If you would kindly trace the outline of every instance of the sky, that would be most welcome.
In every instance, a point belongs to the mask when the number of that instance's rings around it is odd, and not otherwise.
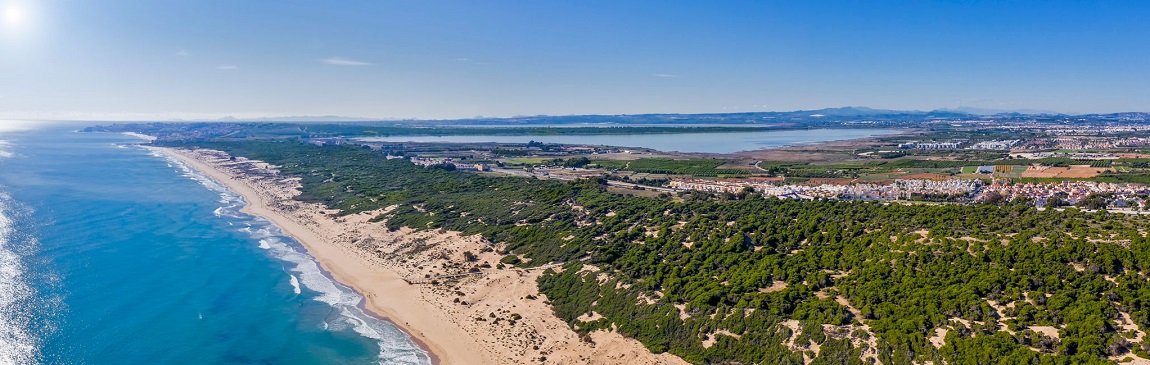
[[[847,106],[916,110],[963,107],[1046,110],[1069,113],[1150,111],[1150,1],[643,1],[233,0],[0,0],[0,118],[106,120],[206,119],[314,115],[333,115],[387,119],[430,119],[540,115],[785,111]]]

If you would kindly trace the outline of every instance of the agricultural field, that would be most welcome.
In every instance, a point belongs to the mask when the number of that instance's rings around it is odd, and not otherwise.
[[[1025,172],[1020,175],[1024,178],[1070,178],[1074,179],[1081,178],[1090,178],[1095,177],[1104,172],[1114,171],[1114,168],[1104,167],[1093,167],[1089,165],[1073,165],[1064,167],[1056,166],[1041,166],[1033,165],[1027,167]]]
[[[640,173],[663,174],[676,174],[706,177],[717,177],[722,175],[737,176],[744,176],[748,175],[747,171],[732,169],[720,169],[719,166],[726,164],[730,160],[720,159],[686,159],[682,160],[666,158],[646,158],[628,161],[616,160],[592,160],[591,163],[609,170],[630,171]]]
[[[539,165],[543,164],[548,161],[552,160],[551,158],[537,157],[521,157],[517,158],[508,158],[498,160],[507,165],[518,166],[522,166]]]

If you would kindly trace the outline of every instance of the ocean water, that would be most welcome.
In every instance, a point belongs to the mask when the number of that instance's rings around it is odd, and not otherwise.
[[[329,278],[301,246],[264,219],[240,213],[244,199],[177,162],[133,144],[140,141],[124,135],[75,133],[78,126],[54,125],[28,131],[0,132],[0,254],[0,364],[429,364],[429,355],[394,325],[365,313],[360,307],[363,297]]]
[[[854,128],[847,129],[779,130],[775,131],[665,134],[597,135],[505,135],[411,136],[369,137],[359,139],[367,141],[400,142],[470,142],[525,143],[532,141],[550,143],[596,145],[649,148],[661,151],[670,151],[700,153],[730,153],[832,141],[855,139],[900,133],[902,131],[891,129],[876,129]]]

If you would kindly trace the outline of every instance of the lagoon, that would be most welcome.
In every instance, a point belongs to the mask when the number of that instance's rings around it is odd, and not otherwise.
[[[526,143],[532,141],[547,143],[612,146],[646,148],[669,152],[706,153],[730,153],[800,145],[806,145],[824,142],[865,138],[901,133],[903,131],[892,129],[860,129],[825,129],[779,130],[752,132],[691,133],[669,134],[593,135],[481,135],[371,137],[357,139],[363,141],[394,142],[477,143],[481,142],[502,143]]]

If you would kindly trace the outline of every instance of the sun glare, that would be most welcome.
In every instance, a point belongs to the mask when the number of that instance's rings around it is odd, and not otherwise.
[[[23,16],[23,11],[18,5],[10,4],[4,7],[4,18],[5,22],[11,24],[18,23],[22,20]]]
[[[2,21],[4,28],[10,29],[17,29],[22,27],[26,17],[25,9],[18,4],[13,3],[3,5],[2,13]]]
[[[37,43],[38,28],[40,24],[38,3],[24,1],[0,0],[0,46],[5,47],[5,53],[13,53],[18,48],[23,48]]]

